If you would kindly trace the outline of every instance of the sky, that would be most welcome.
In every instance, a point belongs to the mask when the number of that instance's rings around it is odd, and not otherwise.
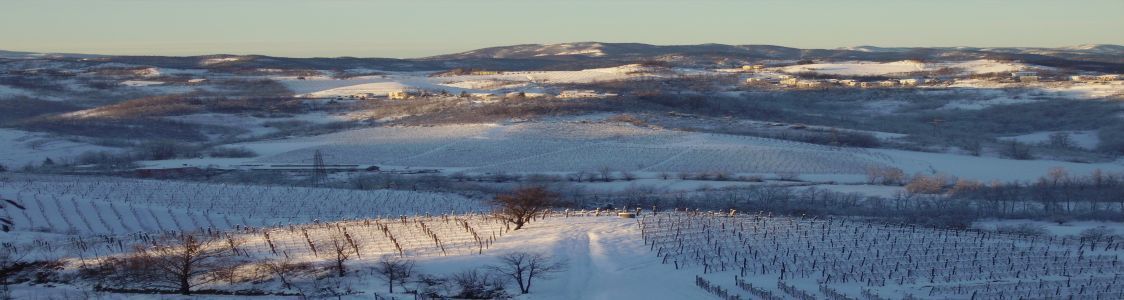
[[[559,1],[533,0],[389,0],[383,1],[331,0],[0,0],[0,49],[14,51],[104,54],[159,55],[251,54],[299,57],[333,57],[342,56],[410,58],[446,54],[493,46],[591,41],[606,42],[634,42],[667,45],[711,43],[736,44],[767,44],[803,48],[831,48],[865,45],[892,47],[921,46],[1054,47],[1084,44],[1124,44],[1124,0],[1023,0],[1019,1],[953,0],[912,1],[838,0],[764,1],[742,0],[581,0]]]

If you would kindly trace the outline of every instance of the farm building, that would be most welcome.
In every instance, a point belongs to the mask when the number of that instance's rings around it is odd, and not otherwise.
[[[878,84],[881,87],[893,87],[898,85],[898,81],[890,80],[886,80],[882,81],[879,81]]]
[[[402,100],[407,99],[411,96],[411,92],[405,91],[399,90],[401,91],[394,91],[388,92],[387,97],[388,99],[393,100]]]
[[[858,85],[859,87],[864,88],[871,88],[880,86],[879,83],[875,82],[859,82]]]
[[[899,84],[903,85],[904,86],[915,86],[925,82],[924,81],[923,79],[914,78],[911,78],[907,79],[903,79],[899,80]]]
[[[793,77],[788,77],[790,78],[782,78],[782,80],[780,80],[780,84],[786,85],[793,86],[797,85],[799,81],[798,79]]]
[[[802,88],[822,88],[827,86],[827,83],[825,81],[817,80],[801,80],[796,82],[796,86]]]
[[[518,99],[523,99],[540,98],[545,96],[546,95],[541,93],[519,92],[509,92],[504,95],[505,98]]]
[[[371,99],[375,98],[375,94],[371,93],[357,93],[348,96],[348,99],[364,100]]]
[[[1012,77],[1021,82],[1037,82],[1039,79],[1038,73],[1033,71],[1021,71],[1017,72],[1010,73]]]
[[[851,79],[845,79],[843,80],[839,80],[838,83],[845,86],[854,87],[859,86],[859,82],[855,80]]]
[[[762,64],[757,64],[753,65],[746,65],[742,66],[742,70],[745,71],[755,71],[759,70],[764,69],[764,65]]]
[[[593,90],[565,90],[558,93],[558,98],[600,98],[605,97],[614,96],[617,94],[605,93],[599,93]]]
[[[1103,75],[1100,75],[1096,77],[1097,82],[1098,81],[1115,81],[1120,80],[1121,76],[1117,74],[1107,74]]]

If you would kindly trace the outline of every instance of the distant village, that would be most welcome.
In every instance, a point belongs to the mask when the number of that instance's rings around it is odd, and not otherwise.
[[[922,76],[910,76],[906,73],[899,76],[879,76],[883,77],[903,77],[901,78],[889,78],[878,80],[869,80],[842,78],[829,78],[823,79],[802,77],[801,75],[766,72],[766,66],[760,64],[743,66],[739,71],[743,73],[756,74],[751,76],[743,81],[750,86],[773,86],[787,88],[793,88],[810,89],[836,87],[873,88],[911,87],[925,85],[952,84],[959,80],[970,79],[979,79],[978,75],[966,75],[960,76],[946,75],[926,77]],[[1121,81],[1121,74],[1100,74],[1076,75],[1053,72],[1049,74],[1042,74],[1037,71],[1018,71],[1002,74],[1010,76],[991,76],[982,78],[1001,83],[1029,83],[1066,81],[1086,83],[1112,83]],[[853,76],[857,77],[872,77],[870,76]]]
[[[904,88],[928,86],[948,86],[972,79],[973,83],[1020,84],[1076,83],[1089,84],[1121,84],[1121,74],[1074,74],[1053,70],[1023,70],[1011,72],[953,74],[949,72],[920,71],[916,72],[873,75],[842,75],[811,72],[787,72],[779,70],[778,66],[767,66],[763,64],[754,64],[732,69],[710,70],[717,76],[738,76],[742,83],[740,88],[759,89],[776,89],[781,90],[796,89],[858,88],[865,89],[888,88]],[[565,99],[585,99],[615,97],[619,94],[589,89],[486,89],[472,89],[453,92],[446,90],[411,87],[383,92],[361,91],[351,94],[340,94],[314,98],[330,100],[404,100],[437,97],[454,97],[486,101],[502,99],[533,99],[542,98]],[[548,71],[499,71],[471,69],[467,71],[448,71],[429,75],[433,77],[513,75],[522,75],[552,72]],[[677,76],[698,76],[680,74]]]

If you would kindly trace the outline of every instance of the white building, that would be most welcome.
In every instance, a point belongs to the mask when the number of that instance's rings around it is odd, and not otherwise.
[[[1096,77],[1097,82],[1098,81],[1115,81],[1120,80],[1121,76],[1117,74],[1107,74],[1103,75],[1100,75]]]
[[[1038,73],[1034,71],[1020,71],[1011,73],[1011,76],[1021,82],[1035,82],[1039,81]]]
[[[912,78],[908,78],[910,79],[902,79],[898,81],[900,85],[907,86],[915,86],[924,83],[924,79]]]
[[[801,80],[796,82],[796,86],[798,87],[805,88],[822,88],[827,86],[827,83],[823,81],[819,80]]]
[[[558,98],[600,98],[616,96],[616,94],[610,93],[599,93],[593,90],[565,90],[558,93]]]
[[[408,99],[411,95],[408,91],[400,90],[398,91],[394,91],[388,92],[387,97],[388,99],[393,100],[401,100]]]

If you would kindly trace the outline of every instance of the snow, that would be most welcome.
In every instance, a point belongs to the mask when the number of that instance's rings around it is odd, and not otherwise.
[[[695,299],[710,298],[701,290],[693,285],[694,273],[675,270],[673,266],[661,264],[642,242],[636,219],[621,219],[613,217],[556,217],[532,223],[525,228],[506,235],[489,248],[484,257],[476,256],[433,257],[418,260],[418,267],[425,273],[448,274],[497,262],[494,257],[508,252],[519,251],[544,253],[569,261],[569,268],[550,279],[536,281],[532,288],[532,294],[519,298],[530,299]]]
[[[120,149],[72,141],[45,134],[11,129],[0,129],[0,163],[11,168],[18,168],[28,164],[40,164],[47,158],[51,158],[57,161],[61,159],[75,156],[87,151],[116,151]]]
[[[862,174],[868,166],[878,165],[877,158],[864,151],[753,137],[684,132],[636,127],[631,125],[610,123],[519,123],[505,125],[493,124],[455,125],[424,127],[385,127],[360,129],[314,137],[238,144],[262,153],[277,153],[277,148],[296,149],[258,159],[261,163],[283,163],[307,160],[317,150],[322,151],[332,163],[377,164],[381,166],[427,168],[468,168],[469,173],[512,172],[593,172],[605,168],[617,171],[656,172],[726,172],[732,174],[773,174],[779,172],[794,172],[804,174]]]
[[[1071,140],[1074,144],[1074,146],[1085,149],[1095,149],[1100,141],[1097,131],[1046,131],[1008,137],[1001,137],[998,139],[1011,141],[1012,140],[1024,143],[1033,144],[1044,144],[1049,143],[1051,135],[1058,133],[1065,133],[1069,135]]]
[[[981,110],[989,107],[1003,105],[1007,105],[1022,104],[1038,102],[1043,100],[1024,98],[999,97],[985,100],[967,100],[961,99],[953,100],[938,109],[945,110]]]
[[[393,216],[418,215],[434,212],[471,212],[483,209],[484,205],[478,201],[452,194],[390,190],[351,190],[220,184],[91,177],[57,176],[6,175],[0,186],[0,196],[23,204],[26,209],[18,210],[6,205],[1,211],[14,220],[16,231],[33,231],[82,235],[98,234],[121,235],[138,232],[162,232],[170,230],[229,229],[238,225],[249,226],[270,226],[283,224]]]
[[[1100,227],[1104,227],[1112,230],[1114,234],[1120,234],[1124,233],[1124,223],[1118,222],[1092,221],[1069,221],[1063,223],[1021,219],[1008,219],[1006,220],[986,220],[973,223],[974,228],[989,230],[994,230],[999,226],[1016,226],[1026,224],[1043,227],[1049,234],[1057,236],[1078,236],[1082,231],[1093,228]]]
[[[1081,163],[1047,160],[1015,160],[991,157],[980,157],[941,153],[933,153],[883,149],[871,149],[870,151],[881,154],[896,167],[901,168],[908,176],[916,173],[927,174],[945,174],[965,179],[973,179],[983,181],[1031,181],[1043,176],[1053,168],[1060,167],[1065,169],[1072,174],[1087,175],[1098,169],[1107,172],[1119,173],[1124,171],[1124,160],[1100,163]]]
[[[165,82],[158,81],[140,80],[129,80],[121,82],[122,85],[133,87],[139,87],[165,84]]]
[[[391,91],[418,89],[433,91],[444,90],[453,93],[467,92],[471,93],[488,92],[504,89],[512,89],[539,92],[538,84],[581,83],[636,78],[640,76],[652,76],[659,71],[653,68],[636,65],[626,65],[617,67],[569,71],[502,72],[494,75],[465,75],[434,77],[429,77],[425,74],[397,72],[386,75],[356,77],[345,79],[335,79],[325,76],[311,76],[301,80],[291,76],[281,76],[272,78],[283,84],[299,96],[306,97],[331,97],[370,93],[381,96]]]
[[[1056,85],[1045,87],[1043,90],[1054,93],[1059,96],[1078,99],[1094,99],[1114,97],[1117,98],[1124,98],[1124,82],[1117,81],[1110,83],[1080,83]]]
[[[864,183],[867,169],[876,166],[898,167],[908,174],[941,174],[984,181],[1024,181],[1036,179],[1055,167],[1063,167],[1073,174],[1087,174],[1098,168],[1106,172],[1124,172],[1124,161],[1085,163],[1044,160],[1021,160],[899,150],[834,147],[765,138],[656,129],[618,123],[545,122],[541,123],[471,124],[413,127],[379,127],[358,129],[323,135],[233,144],[228,146],[245,147],[259,153],[260,157],[240,159],[186,159],[174,163],[200,166],[255,163],[261,164],[307,163],[318,149],[329,163],[377,165],[385,169],[434,169],[472,174],[498,173],[525,173],[568,174],[578,172],[595,173],[606,168],[617,174],[623,171],[631,172],[645,179],[657,178],[663,172],[675,177],[679,173],[693,174],[722,172],[730,176],[758,176],[768,179],[780,173],[794,173],[802,179],[820,182]],[[1079,145],[1089,145],[1092,132],[1074,136]],[[686,189],[700,186],[665,182],[656,184]],[[618,184],[604,186],[605,190],[619,190],[629,187]],[[728,183],[712,183],[711,187],[724,186]]]
[[[224,63],[229,62],[234,62],[239,61],[242,59],[238,57],[224,57],[222,58],[212,58],[206,59],[202,61],[201,62],[202,65],[211,65]]]
[[[339,121],[348,121],[348,117],[320,112],[307,113],[282,117],[258,117],[242,114],[231,114],[209,113],[167,117],[168,119],[188,123],[205,125],[228,126],[247,130],[252,135],[262,135],[276,132],[277,128],[265,127],[271,122],[281,122],[292,121],[307,122],[313,124],[322,124]]]
[[[914,61],[900,61],[884,63],[861,61],[830,63],[820,63],[791,66],[780,68],[780,72],[793,73],[811,72],[823,74],[854,76],[867,76],[888,75],[922,71],[933,71],[943,68],[961,69],[965,73],[972,74],[1016,71],[1026,68],[1026,65],[988,60],[973,60],[973,61],[942,63],[925,63]]]
[[[36,94],[35,92],[29,91],[21,88],[13,87],[5,85],[0,85],[0,98],[23,96],[31,97],[29,96],[35,96]]]

